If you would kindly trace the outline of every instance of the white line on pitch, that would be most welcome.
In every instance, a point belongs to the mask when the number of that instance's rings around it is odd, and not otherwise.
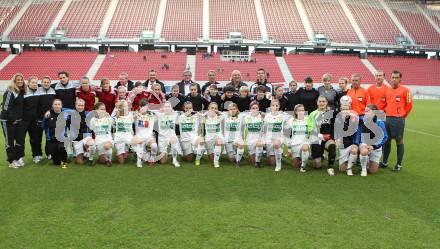
[[[408,128],[404,128],[407,130],[411,132],[420,134],[429,136],[433,137],[440,138],[440,136],[438,135],[433,134],[425,132],[412,129]]]

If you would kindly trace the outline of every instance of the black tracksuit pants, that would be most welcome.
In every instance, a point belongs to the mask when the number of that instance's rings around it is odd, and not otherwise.
[[[58,140],[54,139],[55,140],[47,141],[47,146],[48,150],[52,157],[53,164],[56,165],[60,165],[62,161],[63,162],[66,162],[67,160],[67,153],[65,149],[64,144],[63,142],[59,142]]]
[[[23,137],[26,137],[27,132],[29,134],[30,142],[32,153],[32,157],[38,156],[42,156],[41,142],[42,138],[41,139],[42,133],[42,127],[40,126],[39,125],[37,120],[23,120],[22,125],[23,123],[22,127]],[[23,146],[23,151],[25,148],[25,146]],[[24,155],[24,150],[23,153]]]
[[[9,163],[14,162],[12,161],[17,160],[24,156],[24,148],[25,138],[24,138],[21,126],[21,121],[16,124],[12,124],[11,122],[5,121],[1,121],[2,130],[5,138],[6,151],[7,155],[7,159]]]

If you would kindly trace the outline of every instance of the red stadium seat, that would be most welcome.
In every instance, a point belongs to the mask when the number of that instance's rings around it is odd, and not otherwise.
[[[125,72],[128,73],[130,79],[137,79],[135,80],[147,79],[149,70],[152,69],[156,70],[160,80],[178,80],[181,76],[186,67],[186,60],[187,56],[186,53],[169,53],[147,52],[141,52],[137,53],[133,52],[111,52],[106,55],[106,57],[94,79],[100,79],[104,77],[108,77],[112,80],[116,80],[121,72]],[[168,70],[162,68],[164,64],[170,65]]]
[[[19,10],[20,10],[21,6],[17,4],[18,5],[5,6],[1,6],[0,9],[0,34],[3,34],[4,31],[8,26],[14,18]]]
[[[57,79],[57,73],[60,71],[66,71],[70,73],[70,79],[78,79],[86,74],[93,63],[97,55],[95,52],[91,52],[53,51],[47,52],[31,51],[25,51],[25,52],[17,56],[4,68],[0,72],[0,79],[5,80],[9,80],[15,73],[19,72],[23,73],[26,78],[30,76],[34,75],[40,78],[44,76],[49,76],[53,79]]]
[[[157,15],[159,8],[160,0],[119,0],[117,7],[110,25],[106,36],[110,38],[135,38],[139,37],[142,30],[154,30],[156,23]]]
[[[198,41],[202,36],[203,14],[203,0],[167,0],[167,3],[162,33],[161,37],[168,41]]]
[[[196,60],[196,80],[202,82],[207,81],[207,74],[209,70],[215,70],[217,73],[217,80],[222,81],[230,81],[231,72],[236,69],[241,72],[243,81],[256,81],[256,75],[258,68],[264,68],[269,74],[269,82],[275,83],[280,82],[284,82],[285,80],[281,72],[275,57],[273,54],[252,54],[252,58],[256,58],[256,63],[252,62],[226,61],[222,60],[220,54],[213,54],[213,57],[205,59],[203,59],[203,53],[198,53]]]
[[[310,54],[300,54],[296,55],[286,55],[285,58],[287,64],[294,79],[303,83],[304,77],[311,76],[315,82],[321,82],[321,78],[323,74],[328,73],[332,74],[334,83],[336,83],[340,77],[346,76],[350,78],[353,73],[360,73],[362,77],[362,83],[372,83],[374,79],[371,73],[360,60],[358,56],[352,55],[332,55]]]
[[[103,20],[105,16],[111,1],[109,0],[90,0],[88,1],[73,1],[70,5],[67,11],[61,21],[57,29],[66,30],[66,37],[71,38],[95,38],[99,36],[99,32],[102,25]]]

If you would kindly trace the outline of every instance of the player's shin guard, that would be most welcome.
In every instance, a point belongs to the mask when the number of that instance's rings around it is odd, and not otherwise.
[[[257,145],[256,149],[255,160],[257,163],[261,162],[261,158],[263,151],[263,147],[258,147]]]
[[[402,162],[404,154],[404,144],[397,144],[397,165],[402,165]]]
[[[214,150],[214,162],[219,162],[221,154],[222,149],[221,145],[215,145]]]
[[[360,162],[362,170],[365,171],[367,170],[368,160],[369,162],[369,158],[366,154],[366,156],[360,155]]]
[[[242,158],[244,153],[244,149],[242,148],[237,148],[236,157],[236,162],[240,162]]]
[[[198,145],[196,151],[196,160],[200,160],[202,157],[205,151],[205,145]]]
[[[282,152],[283,152],[282,148],[277,148],[279,149],[275,149],[275,155],[276,165],[276,169],[274,170],[278,171],[281,170],[282,158]]]
[[[333,168],[334,162],[335,162],[336,154],[336,145],[334,144],[330,144],[328,147],[328,168]]]
[[[382,162],[385,164],[389,163],[388,162],[388,160],[391,150],[391,145],[390,141],[387,141],[383,146],[383,158]]]
[[[302,151],[301,154],[301,168],[305,169],[307,164],[308,159],[310,155],[309,151]]]
[[[347,170],[351,170],[353,165],[356,161],[357,159],[357,155],[350,154],[348,161],[348,163]]]
[[[171,147],[172,156],[173,160],[177,160],[178,151],[178,147],[177,142],[176,144],[172,144]]]
[[[92,145],[88,147],[88,157],[89,155],[88,159],[89,161],[93,161],[95,152],[96,150],[96,146],[94,145]]]
[[[150,145],[151,149],[151,155],[155,157],[157,155],[158,147],[156,143],[153,143]]]

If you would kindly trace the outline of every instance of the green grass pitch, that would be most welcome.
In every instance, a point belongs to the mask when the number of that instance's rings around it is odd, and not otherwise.
[[[199,168],[185,162],[179,170],[170,165],[137,169],[134,162],[121,166],[116,164],[110,168],[99,165],[94,167],[71,165],[66,169],[55,167],[46,162],[41,165],[34,165],[28,155],[24,169],[8,169],[4,150],[0,155],[0,248],[440,248],[440,101],[415,101],[414,109],[406,124],[404,170],[400,173],[393,173],[390,169],[380,170],[377,174],[362,178],[358,175],[351,178],[339,173],[334,177],[329,177],[324,170],[310,170],[303,175],[289,166],[290,160],[283,160],[283,170],[276,174],[272,168],[255,169],[247,165],[237,169],[223,159],[222,168],[216,169],[204,160]],[[393,145],[391,164],[395,163],[395,146]],[[0,146],[4,147],[4,137],[0,135]],[[31,153],[27,144],[27,154]]]

